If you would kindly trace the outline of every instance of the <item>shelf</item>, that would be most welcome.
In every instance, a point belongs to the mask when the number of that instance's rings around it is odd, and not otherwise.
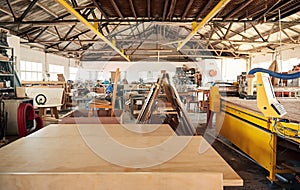
[[[12,87],[8,87],[10,88],[0,88],[1,93],[3,91],[14,90],[14,88]]]
[[[0,50],[6,50],[7,54],[9,56],[2,55],[1,53],[0,59],[1,67],[1,71],[3,71],[4,72],[0,72],[0,80],[3,81],[1,86],[3,87],[4,88],[0,88],[1,95],[2,94],[6,93],[10,94],[10,97],[14,97],[15,95],[15,77],[16,77],[14,73],[14,49],[11,47],[4,46],[0,45]],[[4,87],[7,83],[4,81],[10,81],[10,87]]]
[[[24,85],[65,85],[66,83],[66,81],[22,81],[21,83]]]
[[[0,48],[5,49],[14,49],[11,47],[0,45]]]
[[[14,61],[8,60],[1,60],[0,58],[0,62],[7,62],[12,63]]]
[[[12,74],[0,74],[0,76],[15,76]]]
[[[9,94],[9,98],[14,98],[16,94],[15,90],[17,89],[15,88],[16,82],[15,84],[17,78],[18,79],[17,75],[13,74],[15,73],[14,64],[15,63],[14,56],[14,48],[1,45],[0,44],[0,49],[5,50],[6,50],[8,56],[1,55],[0,58],[1,69],[0,76],[1,84],[0,93],[3,94]],[[6,84],[8,84],[7,87],[6,86],[5,88]]]

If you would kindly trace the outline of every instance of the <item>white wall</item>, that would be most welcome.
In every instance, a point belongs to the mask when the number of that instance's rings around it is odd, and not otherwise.
[[[221,69],[222,73],[222,81],[227,81],[232,82],[237,80],[237,76],[241,74],[241,72],[247,72],[247,60],[245,59],[234,59],[230,58],[232,59],[222,59]]]
[[[159,72],[159,74],[161,70],[165,70],[169,72],[170,73],[175,73],[176,67],[182,67],[184,63],[185,64],[190,68],[198,67],[196,62],[169,62],[161,60],[160,62],[147,61],[133,62],[82,62],[82,68],[79,69],[83,71],[84,72],[89,71],[93,71],[97,70],[104,73],[106,79],[109,79],[111,70],[112,71],[116,71],[116,68],[119,68],[121,72],[126,73],[126,77],[128,81],[128,82],[133,81],[135,81],[139,79],[138,72],[146,72],[151,71],[152,73]],[[83,75],[84,74],[80,74],[81,79]]]
[[[8,35],[7,39],[9,46],[10,47],[14,48],[14,53],[15,65],[15,69],[19,69],[19,66],[18,68],[20,61],[20,41],[19,37],[14,36],[10,35]]]
[[[20,38],[16,36],[10,35],[8,35],[8,42],[9,46],[14,48],[14,54],[16,62],[15,69],[19,74],[20,65],[20,61],[28,61],[33,62],[42,63],[43,67],[43,73],[44,75],[48,71],[49,65],[50,64],[64,65],[64,70],[65,78],[67,79],[69,75],[69,66],[74,67],[76,67],[75,59],[70,59],[60,56],[54,54],[46,53],[39,49],[35,48],[30,48],[30,46],[20,44]]]
[[[143,61],[139,62],[81,62],[76,79],[85,80],[90,80],[88,79],[96,80],[98,76],[91,76],[90,73],[103,72],[104,79],[110,79],[110,71],[114,71],[118,68],[120,68],[123,78],[126,74],[126,77],[129,82],[135,80],[135,81],[139,79],[138,72],[142,71],[147,72],[150,76],[163,70],[166,70],[170,73],[174,73],[177,66],[178,67],[182,67],[184,63],[190,68],[197,68],[203,75],[203,83],[205,84],[209,82],[220,81],[235,81],[237,76],[243,71],[246,71],[246,60],[242,59],[205,59],[195,62],[169,62],[162,60],[159,62],[147,62]],[[50,64],[64,65],[65,78],[67,79],[69,75],[69,71],[68,67],[77,67],[75,59],[70,59],[53,54],[46,53],[38,49],[23,45],[20,45],[20,38],[11,36],[9,40],[10,45],[15,48],[15,52],[18,62],[16,66],[16,70],[19,71],[19,62],[20,60],[36,62],[43,64],[43,72],[47,73]],[[212,69],[217,70],[217,75],[214,77],[210,77],[208,73]],[[263,60],[262,58],[256,57],[253,60],[253,64],[259,60]],[[264,60],[270,60],[270,56],[265,56]],[[289,56],[294,55],[291,52]]]
[[[286,72],[292,69],[294,65],[296,65],[300,63],[300,47],[296,48],[295,48],[283,51],[280,53],[275,54],[259,55],[253,56],[252,59],[251,68],[256,68],[258,67],[267,69],[271,64],[274,60],[277,60],[279,71]]]
[[[141,77],[137,74],[140,72],[146,72],[151,71],[152,73],[159,72],[162,70],[167,70],[170,74],[175,73],[176,67],[181,67],[185,65],[189,68],[196,68],[202,73],[203,77],[203,85],[210,82],[219,81],[236,81],[237,76],[241,74],[241,72],[246,71],[246,59],[205,59],[195,62],[168,62],[164,61],[156,62],[98,62],[83,62],[82,65],[83,69],[80,70],[91,71],[96,70],[107,73],[104,75],[109,78],[110,74],[110,71],[114,71],[119,67],[121,72],[126,72],[126,77],[128,82],[132,81],[136,81]],[[217,75],[214,77],[209,77],[209,70],[213,69],[217,71]],[[81,79],[87,75],[80,74]]]
[[[20,58],[19,60],[35,62],[44,64],[43,65],[43,71],[45,75],[49,69],[49,64],[63,65],[64,67],[64,74],[66,79],[68,78],[69,74],[69,66],[75,66],[75,59],[69,59],[64,57],[49,53],[46,53],[38,49],[33,49],[27,46],[23,46],[23,44],[20,48],[21,53],[20,54]]]
[[[175,73],[176,67],[181,67],[185,64],[190,68],[197,68],[203,75],[203,85],[209,82],[220,81],[232,81],[236,80],[236,76],[242,73],[242,71],[246,71],[246,61],[243,59],[207,59],[196,62],[168,62],[164,61],[158,62],[82,62],[79,68],[78,73],[76,79],[81,80],[98,80],[97,76],[90,75],[96,71],[105,73],[103,75],[104,79],[110,79],[110,72],[115,70],[119,67],[124,76],[125,74],[128,81],[135,81],[139,79],[138,72],[143,71],[159,72],[162,70],[167,70],[170,74]],[[63,65],[65,73],[65,78],[68,78],[69,74],[69,66],[73,67],[77,67],[74,59],[70,59],[56,55],[43,52],[37,49],[33,49],[26,46],[21,46],[19,60],[29,61],[41,63],[43,64],[43,72],[47,73],[49,64]],[[218,72],[216,77],[210,77],[208,74],[210,69],[214,69]],[[16,69],[20,68],[18,65]]]
[[[156,70],[168,69],[165,64],[169,65],[169,69],[173,72],[173,67],[181,66],[184,64],[190,68],[195,67],[203,74],[203,82],[205,83],[218,80],[227,81],[235,81],[237,76],[242,72],[247,70],[247,64],[245,59],[227,59],[206,59],[195,62],[167,62],[162,60],[159,62],[82,62],[79,71],[78,78],[87,79],[86,72],[104,72],[104,77],[108,79],[110,76],[110,71],[115,71],[117,67],[122,71],[127,73],[127,77],[133,77],[129,70],[155,71]],[[45,53],[42,51],[35,48],[33,49],[24,45],[20,45],[20,38],[9,34],[8,39],[9,46],[14,48],[14,53],[16,60],[15,70],[19,71],[20,65],[20,60],[43,63],[43,67],[45,74],[48,70],[48,65],[53,64],[64,65],[64,70],[65,78],[68,78],[69,72],[68,66],[77,67],[75,59],[70,59],[53,54]],[[292,69],[293,65],[296,65],[300,63],[300,47],[283,51],[279,54],[274,55],[270,54],[264,55],[260,54],[252,57],[250,69],[258,67],[268,68],[274,59],[276,59],[278,63],[280,71],[286,72]],[[212,78],[208,74],[209,69],[215,69],[217,72],[217,76]]]
[[[34,62],[38,63],[42,63],[43,67],[43,73],[46,73],[46,60],[45,53],[41,51],[29,48],[30,47],[22,47],[21,45],[20,49],[21,51],[19,60],[26,61]],[[20,72],[18,69],[17,71],[19,74],[20,76]],[[21,66],[17,67],[20,68],[20,67]]]

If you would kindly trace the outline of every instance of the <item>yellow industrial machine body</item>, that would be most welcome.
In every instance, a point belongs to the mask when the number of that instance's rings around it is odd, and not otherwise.
[[[236,146],[248,155],[263,167],[270,172],[269,178],[274,181],[275,180],[276,166],[276,152],[277,136],[273,133],[266,129],[271,125],[268,122],[267,118],[264,118],[257,114],[251,113],[248,111],[232,105],[224,101],[221,101],[221,112],[216,113],[216,126],[221,127],[220,134],[226,138],[230,141]]]
[[[260,165],[269,171],[268,179],[272,181],[276,180],[275,173],[290,173],[292,170],[284,169],[278,169],[277,152],[277,143],[278,136],[282,135],[291,136],[299,136],[299,124],[295,123],[276,122],[273,120],[256,113],[232,104],[229,102],[221,100],[221,111],[216,113],[216,127],[219,127],[220,134],[231,142],[254,160]],[[288,139],[288,140],[300,145],[300,139],[293,138],[295,139]]]
[[[226,138],[260,165],[269,171],[268,179],[272,181],[276,180],[275,173],[287,173],[292,171],[278,166],[277,144],[278,136],[284,137],[284,135],[296,137],[299,137],[299,123],[292,123],[278,122],[276,118],[270,118],[257,112],[245,108],[234,102],[228,101],[222,97],[218,100],[209,100],[212,102],[220,102],[220,111],[216,110],[216,106],[210,108],[216,115],[216,131],[220,131],[220,135]],[[300,145],[300,138],[289,138],[289,140],[296,144]],[[216,98],[220,97],[216,91],[210,91],[210,97]],[[274,116],[279,117],[278,114],[268,112],[267,114],[274,114]],[[265,99],[260,101],[270,105]],[[243,100],[245,101],[249,101],[249,104],[256,102],[256,101]],[[262,98],[266,98],[266,96],[262,96]]]

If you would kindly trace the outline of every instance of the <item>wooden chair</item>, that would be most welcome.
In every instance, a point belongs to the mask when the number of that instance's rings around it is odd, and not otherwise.
[[[94,114],[94,110],[101,109],[111,110],[111,117],[114,117],[114,110],[116,99],[117,90],[118,82],[120,74],[119,68],[117,68],[114,81],[113,91],[112,96],[112,100],[111,102],[104,100],[96,100],[94,99],[89,102],[89,117],[93,116]]]

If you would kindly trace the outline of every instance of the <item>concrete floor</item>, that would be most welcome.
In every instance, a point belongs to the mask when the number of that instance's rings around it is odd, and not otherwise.
[[[197,134],[204,136],[207,140],[212,146],[223,158],[240,176],[244,181],[244,187],[225,187],[224,190],[253,190],[251,189],[260,190],[300,190],[300,183],[295,180],[293,175],[285,175],[284,177],[290,180],[289,182],[279,181],[272,183],[267,179],[268,174],[269,174],[267,170],[260,166],[241,152],[233,145],[227,140],[224,137],[220,136],[216,139],[212,141],[212,138],[206,130],[206,113],[198,113],[202,116],[196,116],[200,119],[197,128]],[[192,118],[196,117],[192,114],[190,114]]]
[[[272,184],[266,177],[268,173],[265,169],[261,167],[244,156],[235,151],[234,146],[229,142],[222,138],[218,138],[212,142],[212,146],[223,158],[238,174],[244,181],[244,185],[241,187],[226,187],[223,189],[228,190],[273,190],[290,189],[294,189],[289,187],[288,188],[289,184],[282,184],[284,183],[276,184],[277,183]],[[199,124],[197,128],[198,134],[203,135],[206,129],[204,124]],[[211,143],[211,138],[208,134],[203,136]],[[221,143],[225,142],[226,144]]]

